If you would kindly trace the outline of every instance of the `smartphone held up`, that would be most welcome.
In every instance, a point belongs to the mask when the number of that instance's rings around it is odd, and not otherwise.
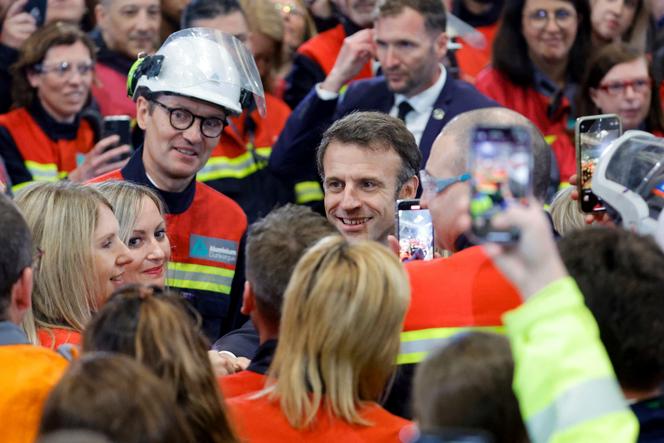
[[[396,204],[397,222],[397,233],[399,245],[399,255],[402,262],[407,262],[415,260],[430,260],[434,258],[434,235],[432,219],[429,210],[421,208],[419,200],[413,199],[408,200],[398,200]]]
[[[118,135],[120,139],[118,143],[110,146],[105,151],[124,145],[128,145],[131,146],[131,120],[129,116],[123,115],[116,115],[112,116],[106,116],[104,119],[104,138],[113,135]],[[127,153],[116,158],[112,161],[120,161],[130,157],[131,153]]]
[[[533,184],[532,175],[533,163],[531,140],[527,129],[522,126],[479,126],[474,128],[468,167],[472,176],[470,200],[471,225],[470,238],[476,242],[514,243],[519,240],[520,231],[516,228],[499,229],[492,225],[493,217],[506,209],[509,203],[515,200],[525,204],[531,197]]]
[[[577,165],[577,184],[579,196],[579,206],[581,211],[588,213],[605,212],[604,203],[592,191],[592,178],[599,159],[610,143],[621,136],[622,130],[620,118],[614,114],[597,115],[581,117],[576,120],[575,129],[575,138]]]

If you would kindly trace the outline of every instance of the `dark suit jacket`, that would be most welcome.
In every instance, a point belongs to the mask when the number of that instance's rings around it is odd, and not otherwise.
[[[271,153],[270,168],[276,173],[295,178],[311,179],[316,177],[316,149],[320,142],[324,131],[335,121],[354,111],[378,111],[388,113],[394,104],[394,94],[388,90],[387,84],[382,76],[369,79],[360,80],[350,84],[345,93],[339,99],[326,101],[319,99],[314,88],[292,113]],[[470,110],[500,105],[483,95],[468,83],[454,79],[448,75],[444,86],[434,105],[432,113],[422,135],[419,146],[423,156],[422,168],[428,159],[433,141],[447,123],[457,115]]]

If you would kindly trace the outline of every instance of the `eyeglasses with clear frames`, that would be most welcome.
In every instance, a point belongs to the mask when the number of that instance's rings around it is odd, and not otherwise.
[[[81,76],[91,74],[95,67],[95,63],[91,61],[89,62],[75,64],[67,61],[62,62],[50,65],[38,64],[34,66],[35,72],[42,74],[53,73],[60,77],[70,76],[73,72],[75,68]]]
[[[455,177],[444,179],[435,178],[424,169],[419,172],[420,179],[422,184],[423,194],[437,194],[441,193],[454,184],[467,181],[471,179],[471,175],[468,171]]]
[[[219,137],[228,123],[227,120],[216,117],[205,117],[197,115],[186,109],[182,108],[172,108],[154,99],[149,99],[149,101],[158,105],[168,112],[171,126],[175,129],[184,131],[190,128],[196,119],[199,119],[200,123],[200,130],[203,136],[210,138],[214,138]]]
[[[575,23],[577,18],[576,12],[570,9],[563,8],[559,8],[554,10],[538,9],[525,14],[531,26],[536,29],[544,29],[549,22],[551,17],[559,27],[564,28],[568,27]]]
[[[650,90],[652,86],[652,80],[649,78],[641,78],[630,80],[609,82],[598,86],[599,89],[611,95],[616,96],[624,94],[629,86],[631,87],[635,93],[644,93]]]

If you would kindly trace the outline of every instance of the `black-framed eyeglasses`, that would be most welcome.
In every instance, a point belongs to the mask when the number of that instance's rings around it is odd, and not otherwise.
[[[34,67],[35,72],[42,74],[53,73],[60,77],[70,76],[74,71],[75,68],[82,77],[91,73],[95,67],[95,63],[91,61],[89,62],[75,64],[67,61],[63,61],[58,63],[49,65],[41,64],[36,64]]]
[[[466,172],[455,177],[444,179],[435,178],[423,169],[419,173],[423,191],[423,194],[437,194],[441,193],[454,184],[467,181],[471,179],[471,173]]]
[[[173,128],[179,130],[188,130],[197,118],[200,122],[200,130],[202,135],[209,138],[214,138],[219,137],[228,123],[226,119],[222,119],[217,117],[206,117],[197,115],[186,109],[182,108],[172,108],[152,98],[148,100],[154,103],[166,110],[169,114],[170,123]]]

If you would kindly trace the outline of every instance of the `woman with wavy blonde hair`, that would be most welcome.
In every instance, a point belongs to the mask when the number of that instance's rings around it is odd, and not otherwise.
[[[115,289],[124,283],[124,268],[132,262],[127,249],[118,237],[118,223],[110,203],[95,189],[65,181],[53,183],[36,183],[22,189],[17,193],[16,202],[31,230],[38,260],[34,272],[33,306],[34,324],[40,345],[56,349],[63,344],[79,344],[81,333],[95,311]]]
[[[94,317],[83,336],[83,353],[103,351],[129,355],[147,366],[168,386],[174,389],[175,399],[195,437],[196,442],[228,443],[236,441],[223,408],[222,400],[207,352],[209,346],[199,327],[192,318],[193,312],[179,295],[164,291],[155,286],[129,285],[113,293],[105,305]]]
[[[171,255],[170,242],[166,232],[166,223],[164,217],[164,205],[159,196],[150,188],[127,181],[107,181],[93,186],[101,192],[109,201],[112,205],[119,223],[119,234],[121,241],[129,248],[129,254],[133,259],[132,264],[126,267],[124,280],[129,283],[153,284],[164,287],[166,281],[167,265]]]
[[[285,293],[278,344],[273,362],[269,370],[267,386],[263,391],[231,399],[228,403],[241,439],[249,441],[277,440],[282,441],[342,441],[351,437],[367,441],[397,441],[400,430],[411,422],[390,414],[376,403],[393,371],[399,347],[400,332],[409,300],[409,284],[404,269],[396,256],[384,246],[374,242],[349,243],[340,236],[331,236],[320,241],[303,256],[295,269]]]

